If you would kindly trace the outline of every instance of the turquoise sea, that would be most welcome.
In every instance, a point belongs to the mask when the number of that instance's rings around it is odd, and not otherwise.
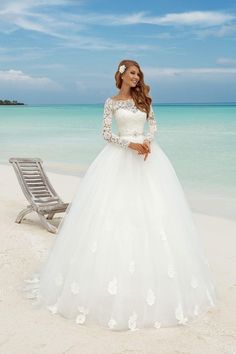
[[[197,195],[206,193],[218,198],[228,198],[232,202],[236,197],[236,104],[219,104],[215,105],[207,104],[161,104],[153,106],[157,121],[158,129],[156,140],[171,161],[183,186]],[[4,106],[0,106],[0,163],[7,164],[10,157],[39,157],[43,159],[45,167],[48,171],[52,171],[79,176],[83,176],[89,165],[106,143],[101,134],[103,113],[103,104],[77,105]],[[115,121],[113,128],[115,133]]]

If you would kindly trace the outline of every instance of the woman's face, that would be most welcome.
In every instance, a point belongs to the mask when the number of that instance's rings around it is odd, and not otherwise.
[[[136,66],[132,65],[133,66],[128,67],[122,75],[123,81],[124,83],[131,87],[135,87],[137,84],[140,78],[139,70]]]

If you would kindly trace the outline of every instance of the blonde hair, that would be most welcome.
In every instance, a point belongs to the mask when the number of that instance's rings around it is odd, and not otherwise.
[[[143,111],[147,113],[147,118],[150,112],[150,107],[152,100],[152,99],[148,94],[150,90],[150,89],[149,85],[145,84],[144,79],[144,75],[139,65],[136,61],[132,60],[125,60],[127,59],[123,60],[119,63],[118,68],[115,74],[116,87],[120,89],[122,85],[122,78],[121,80],[122,73],[119,72],[119,68],[121,65],[125,65],[126,69],[125,70],[131,66],[136,66],[139,70],[139,80],[136,86],[135,87],[131,87],[131,95],[135,103],[136,107]]]

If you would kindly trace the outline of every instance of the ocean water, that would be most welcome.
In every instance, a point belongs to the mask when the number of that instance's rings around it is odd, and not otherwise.
[[[231,209],[236,197],[236,104],[220,105],[195,104],[189,105],[163,105],[153,105],[158,127],[155,139],[169,158],[184,188],[192,192],[196,201],[197,196],[207,194],[218,198],[218,204],[221,198],[231,200],[227,209]],[[0,106],[0,163],[7,164],[10,157],[39,157],[43,159],[46,170],[80,176],[83,176],[87,168],[106,143],[101,134],[102,130],[103,104],[79,105],[4,106]],[[113,131],[116,131],[115,122],[113,122]]]

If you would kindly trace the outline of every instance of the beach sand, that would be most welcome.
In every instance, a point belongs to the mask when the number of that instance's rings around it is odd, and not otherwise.
[[[193,214],[205,249],[212,273],[218,297],[217,306],[189,326],[117,332],[102,328],[79,325],[57,314],[53,315],[46,309],[38,309],[32,305],[32,300],[25,298],[22,289],[25,279],[30,277],[32,273],[36,271],[54,243],[56,236],[46,231],[40,224],[36,215],[32,212],[20,225],[14,222],[18,212],[26,206],[27,202],[20,188],[12,167],[5,165],[0,165],[0,215],[1,233],[0,248],[1,258],[0,265],[1,269],[0,276],[1,285],[0,298],[0,354],[132,354],[236,354],[236,221],[202,214],[198,212]],[[81,179],[72,176],[47,173],[57,192],[65,202],[70,202]],[[53,223],[57,224],[60,220],[58,215]]]

